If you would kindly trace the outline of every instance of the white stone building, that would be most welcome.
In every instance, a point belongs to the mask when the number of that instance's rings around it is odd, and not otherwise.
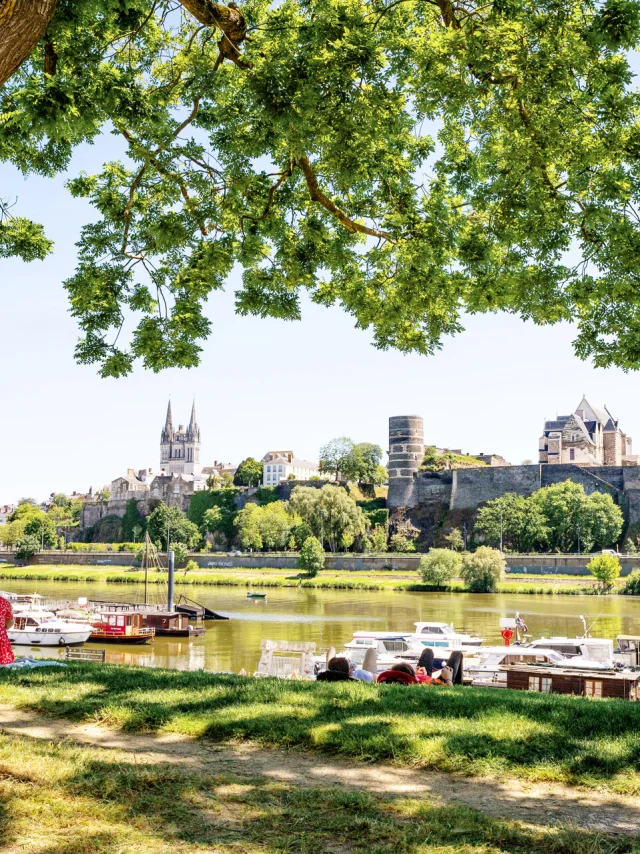
[[[169,400],[165,425],[161,434],[161,452],[160,469],[168,474],[200,475],[202,470],[200,459],[200,430],[196,420],[195,400],[192,407],[190,422],[185,431],[182,424],[175,431],[172,422],[171,402]]]
[[[632,438],[624,433],[606,407],[600,407],[590,404],[584,396],[575,411],[569,415],[556,416],[555,420],[546,420],[539,442],[539,462],[546,464],[573,464],[585,466],[603,465],[618,466],[638,465],[638,456],[632,453]]]
[[[307,480],[312,477],[319,475],[319,463],[298,459],[292,451],[270,451],[261,459],[264,465],[263,472],[263,486],[277,486],[281,481],[289,479],[289,475],[294,475],[296,480]]]

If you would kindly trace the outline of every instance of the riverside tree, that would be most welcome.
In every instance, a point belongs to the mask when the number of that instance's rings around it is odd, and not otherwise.
[[[319,540],[315,536],[310,536],[305,541],[300,552],[298,563],[299,567],[305,570],[309,576],[315,577],[320,570],[324,568],[325,560],[325,552]]]
[[[431,549],[428,554],[422,557],[418,570],[424,583],[440,587],[446,586],[459,575],[462,567],[462,557],[456,550],[446,549]]]
[[[462,557],[462,566],[460,574],[465,584],[471,592],[484,593],[495,592],[499,583],[503,577],[506,562],[502,554],[497,550],[482,545],[474,552],[467,552]]]
[[[313,487],[297,487],[293,490],[289,504],[291,510],[299,516],[302,521],[307,523],[313,534],[319,539],[323,546],[333,552],[349,548],[358,538],[362,538],[366,534],[368,522],[362,510],[348,494],[344,488],[327,484],[319,490]]]
[[[587,568],[593,577],[599,581],[601,589],[604,591],[610,590],[620,574],[621,568],[619,560],[615,555],[602,554],[591,559],[587,566]]]
[[[26,174],[51,175],[67,168],[74,148],[106,131],[115,135],[113,159],[69,180],[69,191],[92,205],[95,211],[79,236],[77,269],[65,285],[81,333],[76,360],[97,365],[103,376],[126,375],[138,358],[150,369],[195,365],[211,326],[202,309],[211,292],[222,287],[234,264],[243,270],[235,305],[240,314],[299,319],[302,292],[321,305],[338,305],[371,333],[376,347],[432,353],[446,336],[462,329],[461,314],[506,311],[543,325],[568,320],[577,324],[576,353],[600,365],[639,366],[640,296],[636,258],[640,226],[640,110],[627,57],[640,40],[640,9],[634,0],[405,0],[288,0],[276,4],[261,0],[227,4],[197,0],[1,0],[0,13],[0,157]],[[34,213],[12,205],[12,187],[4,186],[0,211],[0,256],[17,255],[28,261],[44,257],[52,248]]]
[[[289,513],[285,504],[279,500],[261,506],[250,502],[237,514],[236,523],[238,534],[238,539],[243,547],[259,550],[282,551],[286,548],[293,529],[300,520],[296,516]]]
[[[499,545],[501,532],[504,547],[515,552],[540,551],[572,552],[578,550],[578,542],[582,551],[605,547],[617,542],[621,534],[624,521],[622,512],[610,495],[597,492],[587,495],[582,485],[568,480],[541,489],[527,497],[509,493],[488,502],[479,511],[474,529],[488,545]]]
[[[197,525],[187,519],[184,513],[178,507],[168,507],[165,503],[160,503],[147,518],[147,530],[151,539],[155,543],[160,543],[163,551],[167,549],[167,535],[170,543],[184,543],[188,548],[195,547],[199,542],[201,537]]]

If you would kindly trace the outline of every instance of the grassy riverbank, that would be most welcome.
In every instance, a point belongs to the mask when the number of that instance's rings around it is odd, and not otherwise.
[[[238,586],[243,587],[303,587],[317,589],[428,591],[435,589],[420,582],[418,574],[403,570],[388,570],[376,572],[358,572],[323,570],[314,579],[294,570],[264,568],[260,569],[236,569],[224,572],[206,569],[186,573],[177,569],[177,580],[180,585]],[[139,584],[144,582],[144,572],[127,566],[96,567],[70,564],[18,567],[0,565],[0,580],[99,582],[126,584]],[[499,592],[532,594],[536,593],[573,595],[598,593],[595,581],[588,577],[557,579],[549,575],[543,576],[509,577],[499,585]],[[166,583],[166,573],[152,573],[149,578],[150,583]],[[462,582],[454,582],[449,589],[453,592],[465,592]]]
[[[279,781],[248,770],[241,776],[227,773],[213,760],[203,767],[164,763],[126,749],[89,747],[2,735],[0,743],[3,848],[8,852],[35,854],[206,854],[289,854],[524,854],[630,854],[637,849],[632,840],[573,829],[538,827],[492,818],[480,812],[427,797],[385,796],[329,784],[308,787],[293,780]]]
[[[63,670],[0,671],[0,703],[74,721],[87,720],[128,731],[178,733],[204,739],[247,739],[273,746],[309,748],[363,760],[387,760],[399,765],[477,776],[492,774],[524,780],[555,782],[632,795],[640,795],[640,704],[488,689],[384,686],[359,683],[319,684],[103,665],[74,664]]]

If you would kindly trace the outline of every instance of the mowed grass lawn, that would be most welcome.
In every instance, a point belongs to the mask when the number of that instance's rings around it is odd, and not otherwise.
[[[640,704],[625,701],[601,700],[479,688],[407,687],[349,683],[320,684],[141,668],[73,663],[68,667],[36,670],[28,672],[0,670],[0,703],[77,721],[88,720],[129,731],[175,732],[207,740],[248,739],[269,745],[309,748],[368,761],[385,760],[398,764],[473,775],[499,774],[534,781],[553,781],[635,795],[640,794]]]
[[[639,850],[634,840],[585,832],[578,829],[536,828],[493,818],[467,808],[441,804],[433,799],[381,796],[332,788],[312,788],[250,775],[238,778],[219,772],[214,763],[204,770],[150,762],[122,750],[104,749],[0,735],[0,828],[3,852],[31,854],[184,854],[196,852],[239,854],[403,854],[630,854]]]
[[[273,568],[217,570],[203,569],[186,572],[182,568],[176,571],[177,582],[181,585],[236,586],[243,587],[300,587],[322,589],[433,591],[433,586],[422,584],[418,573],[407,570],[352,571],[322,570],[316,578],[308,578],[303,571]],[[137,568],[123,565],[93,566],[78,564],[44,565],[17,567],[7,564],[0,564],[0,579],[34,581],[102,582],[126,584],[140,584],[144,582],[144,572]],[[516,575],[507,575],[499,587],[499,592],[512,593],[533,593],[578,595],[582,593],[591,594],[597,592],[596,583],[592,577]],[[166,584],[166,573],[151,573],[149,583]],[[456,580],[449,588],[454,592],[464,592],[464,584]]]

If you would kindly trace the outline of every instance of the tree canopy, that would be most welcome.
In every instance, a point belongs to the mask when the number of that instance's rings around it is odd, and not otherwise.
[[[640,107],[626,53],[640,41],[640,7],[635,0],[294,0],[223,5],[206,0],[6,0],[0,4],[0,157],[27,174],[51,175],[66,169],[75,146],[112,132],[126,154],[69,180],[71,194],[88,199],[96,213],[79,236],[77,270],[65,284],[81,333],[75,358],[98,366],[104,377],[127,374],[137,358],[150,369],[195,365],[211,326],[203,305],[236,265],[243,273],[235,304],[239,313],[297,320],[303,291],[319,304],[340,306],[372,334],[376,347],[432,353],[445,336],[462,330],[462,313],[505,311],[545,325],[568,319],[577,323],[576,353],[598,365],[640,366],[640,293],[637,257],[640,240]],[[28,261],[44,257],[52,247],[41,226],[11,202],[11,187],[1,188],[0,256],[17,255]]]

